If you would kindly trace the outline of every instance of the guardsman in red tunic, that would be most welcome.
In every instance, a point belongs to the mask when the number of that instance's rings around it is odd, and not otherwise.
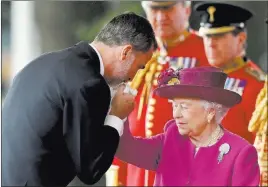
[[[255,104],[257,96],[260,91],[264,86],[265,74],[255,63],[246,56],[246,42],[247,38],[246,25],[246,21],[252,17],[252,13],[250,11],[240,7],[223,3],[206,2],[198,4],[193,9],[201,12],[201,22],[199,31],[199,35],[203,37],[206,55],[211,66],[218,67],[224,70],[224,72],[228,74],[228,78],[225,86],[226,88],[237,92],[242,95],[242,102],[238,105],[232,108],[222,122],[224,127],[232,132],[241,136],[253,144],[255,135],[247,130],[253,112],[255,108]]]
[[[202,38],[192,33],[187,30],[189,17],[191,13],[190,1],[143,1],[142,4],[148,19],[152,25],[158,40],[159,50],[155,52],[154,56],[148,63],[146,68],[138,73],[132,83],[138,90],[138,94],[136,98],[136,107],[133,112],[129,117],[130,128],[133,135],[136,136],[149,137],[162,132],[164,124],[169,120],[172,119],[172,107],[168,100],[156,96],[152,92],[156,86],[156,80],[160,73],[169,67],[176,69],[179,68],[187,68],[191,67],[209,65],[206,58]],[[119,165],[119,179],[121,185],[132,186],[152,186],[154,179],[154,173],[137,167],[130,164],[122,164],[122,162],[115,160],[114,164]]]
[[[255,146],[258,153],[258,161],[260,168],[261,179],[260,182],[260,186],[268,186],[268,114],[267,116],[268,110],[268,76],[266,75],[265,83],[264,86],[258,95],[256,100],[255,109],[254,111],[248,127],[249,131],[252,132],[256,133],[256,137],[254,142],[254,146]],[[266,21],[267,25],[268,23],[268,18]]]

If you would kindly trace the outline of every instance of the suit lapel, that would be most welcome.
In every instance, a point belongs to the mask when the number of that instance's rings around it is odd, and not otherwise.
[[[74,49],[79,57],[81,58],[88,59],[87,62],[92,68],[96,73],[96,74],[101,76],[106,83],[108,87],[110,87],[109,86],[103,76],[100,75],[100,61],[96,52],[89,44],[90,43],[86,42],[83,41],[78,43],[74,46]],[[111,100],[111,92],[109,88],[109,100]]]

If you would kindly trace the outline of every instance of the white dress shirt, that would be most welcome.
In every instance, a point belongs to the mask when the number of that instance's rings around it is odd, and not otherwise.
[[[112,115],[107,115],[105,120],[104,125],[106,125],[110,126],[114,128],[118,131],[120,137],[123,133],[124,123],[125,120],[121,120],[119,117]],[[104,73],[104,66],[102,58],[100,54],[96,48],[92,45],[89,44],[96,52],[98,56],[100,63],[100,73],[103,77]],[[111,94],[111,98],[113,97],[115,93],[112,89],[113,88],[110,88]]]

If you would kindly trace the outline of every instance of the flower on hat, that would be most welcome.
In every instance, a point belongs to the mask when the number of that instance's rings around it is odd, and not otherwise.
[[[179,84],[180,82],[180,76],[179,71],[182,69],[173,70],[175,69],[170,68],[164,71],[159,75],[157,80],[158,84],[159,87],[167,85],[172,85]]]
[[[172,78],[172,79],[168,81],[167,85],[173,85],[181,83],[180,82],[178,78]]]

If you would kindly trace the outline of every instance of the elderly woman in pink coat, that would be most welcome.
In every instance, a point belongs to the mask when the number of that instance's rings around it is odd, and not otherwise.
[[[157,135],[150,138],[133,137],[130,132],[128,122],[126,122],[124,132],[120,142],[116,156],[121,160],[148,170],[152,170],[156,172],[154,186],[258,186],[260,178],[259,166],[257,160],[257,153],[254,147],[245,140],[223,128],[221,121],[228,111],[229,108],[237,104],[241,101],[241,97],[237,93],[223,89],[227,75],[217,68],[209,67],[202,67],[200,68],[190,68],[177,71],[169,70],[161,74],[158,80],[159,87],[155,91],[158,96],[172,100],[173,114],[174,119],[167,122],[162,134]]]

